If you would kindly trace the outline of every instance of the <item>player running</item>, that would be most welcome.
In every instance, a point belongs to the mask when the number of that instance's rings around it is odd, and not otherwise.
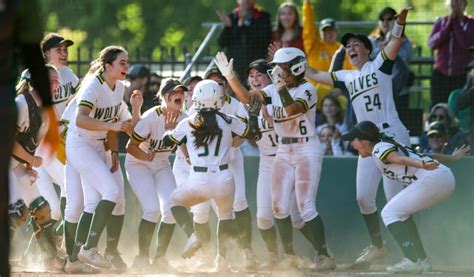
[[[369,60],[369,56],[372,50],[372,45],[369,39],[364,35],[348,33],[343,36],[341,42],[345,47],[351,62],[358,69],[354,70],[342,70],[334,72],[322,72],[310,67],[306,73],[306,77],[315,81],[337,86],[344,86],[348,89],[350,99],[358,122],[365,121],[370,121],[376,124],[378,128],[384,132],[391,133],[395,139],[405,145],[409,145],[409,132],[400,120],[394,104],[392,89],[392,69],[403,40],[404,28],[409,8],[404,8],[398,16],[391,32],[392,39],[373,61]],[[371,241],[371,245],[364,250],[355,263],[364,267],[369,266],[373,261],[386,255],[386,250],[380,233],[379,218],[376,205],[376,196],[379,182],[383,175],[377,170],[373,157],[358,157],[356,186],[357,190],[357,201],[367,226]],[[403,184],[395,180],[390,179],[384,176],[384,189],[387,202],[403,189]]]

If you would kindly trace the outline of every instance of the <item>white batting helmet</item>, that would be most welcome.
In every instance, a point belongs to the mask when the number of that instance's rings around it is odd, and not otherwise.
[[[303,51],[297,48],[291,47],[287,47],[285,48],[281,48],[277,50],[271,63],[274,64],[289,64],[291,73],[295,76],[301,75],[305,72],[307,63],[306,56]]]
[[[195,85],[194,91],[192,100],[196,110],[207,109],[211,109],[218,110],[223,106],[225,98],[223,91],[220,85],[216,82],[212,80],[202,80]]]

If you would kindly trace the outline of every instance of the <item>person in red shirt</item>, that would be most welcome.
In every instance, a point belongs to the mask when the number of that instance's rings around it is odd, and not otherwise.
[[[465,68],[470,62],[474,60],[470,54],[468,49],[474,45],[474,18],[464,13],[467,6],[467,0],[446,0],[448,8],[451,11],[449,15],[438,19],[435,23],[431,34],[428,40],[428,46],[436,51],[434,66],[431,78],[431,107],[439,103],[448,101],[449,93],[455,89],[464,86],[466,79]]]

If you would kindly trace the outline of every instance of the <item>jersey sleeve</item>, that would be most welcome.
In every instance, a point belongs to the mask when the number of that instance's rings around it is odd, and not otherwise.
[[[231,118],[230,127],[231,131],[235,134],[241,137],[245,137],[248,133],[249,132],[249,128],[247,124],[239,120],[235,117],[233,116],[229,116],[230,120]]]
[[[150,126],[150,124],[147,117],[142,116],[138,122],[137,123],[133,131],[132,136],[134,139],[140,142],[142,142],[146,140],[146,139],[149,135],[151,131]]]
[[[122,102],[120,106],[119,117],[119,122],[126,121],[132,118],[132,116],[129,110],[128,109],[127,105],[122,99]]]
[[[181,145],[186,136],[186,132],[189,127],[189,120],[185,119],[186,120],[183,120],[179,123],[178,124],[174,130],[169,131],[165,133],[165,137],[166,137],[174,143],[178,145]]]
[[[304,107],[304,113],[317,103],[317,96],[316,89],[310,83],[306,83],[300,88],[298,88],[293,101],[301,103]]]
[[[28,106],[26,100],[24,96],[20,94],[15,99],[18,111],[17,126],[17,131],[20,132],[24,132],[28,129],[29,125],[29,113]]]
[[[247,121],[248,115],[246,110],[244,104],[240,102],[235,102],[237,103],[237,107],[236,116],[242,121]]]
[[[272,84],[271,84],[262,89],[261,92],[264,98],[266,106],[267,105],[272,104],[272,97],[277,93],[276,86],[275,86]]]
[[[392,144],[385,142],[380,142],[375,145],[372,153],[374,157],[375,157],[384,162],[385,158],[392,152],[397,151],[397,148]]]
[[[378,69],[380,71],[388,75],[391,75],[392,73],[393,68],[394,64],[394,60],[390,60],[385,53],[384,50],[381,50],[374,60],[373,63],[374,63],[374,67]]]
[[[84,88],[84,92],[83,92],[78,100],[78,104],[77,102],[78,107],[81,106],[85,106],[91,108],[89,109],[93,109],[95,104],[97,103],[98,96],[97,93],[98,90],[93,88],[95,87],[94,86],[92,82],[87,88]]]

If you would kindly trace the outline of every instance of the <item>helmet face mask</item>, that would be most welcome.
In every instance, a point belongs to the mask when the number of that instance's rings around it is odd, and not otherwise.
[[[196,110],[219,110],[223,105],[225,100],[225,96],[222,88],[217,82],[210,80],[204,80],[197,83],[194,90],[192,101]]]
[[[277,50],[271,63],[274,64],[289,64],[289,71],[293,76],[298,76],[304,73],[306,69],[307,63],[306,57],[303,51],[297,48],[291,47],[283,48]]]

